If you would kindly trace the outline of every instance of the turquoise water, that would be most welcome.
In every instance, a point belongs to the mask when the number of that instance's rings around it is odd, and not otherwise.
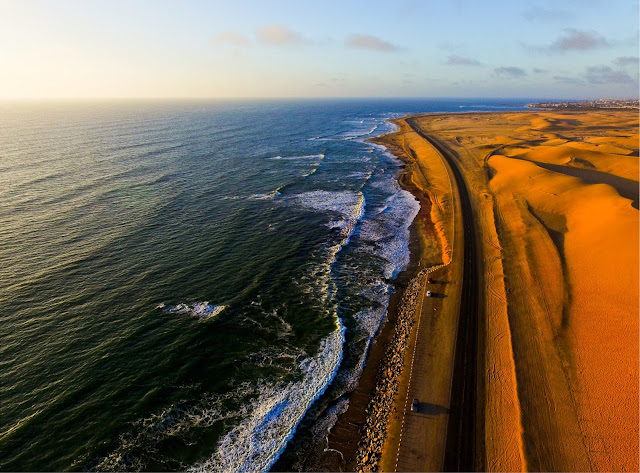
[[[408,264],[408,228],[419,204],[396,184],[399,161],[363,140],[392,130],[386,119],[412,112],[508,109],[521,109],[527,101],[492,101],[363,100],[335,101],[0,104],[0,262],[0,469],[5,470],[243,470],[267,470],[276,459],[313,402],[330,386],[314,407],[319,412],[356,385],[368,343],[383,319],[391,289],[387,282]]]

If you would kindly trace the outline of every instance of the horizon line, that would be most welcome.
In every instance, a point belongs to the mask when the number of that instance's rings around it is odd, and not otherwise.
[[[0,97],[0,103],[19,102],[97,102],[120,101],[210,101],[258,101],[317,100],[536,100],[559,101],[581,101],[604,100],[638,100],[639,96],[631,97],[605,97],[601,96],[577,97],[503,96],[245,96],[223,97],[205,96],[179,97],[168,96],[146,97],[121,96],[115,97],[73,97]]]

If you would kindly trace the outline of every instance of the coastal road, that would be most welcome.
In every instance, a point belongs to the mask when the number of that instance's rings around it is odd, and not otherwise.
[[[457,161],[451,152],[434,138],[426,134],[416,122],[416,118],[409,118],[405,121],[419,135],[433,146],[447,162],[457,186],[460,200],[460,209],[464,229],[463,246],[463,269],[460,311],[458,321],[453,374],[450,399],[450,406],[444,458],[444,471],[474,471],[476,467],[476,413],[478,382],[478,341],[480,277],[475,226],[469,192]]]

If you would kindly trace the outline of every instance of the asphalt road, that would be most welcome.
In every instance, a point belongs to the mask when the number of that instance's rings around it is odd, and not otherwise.
[[[464,232],[463,271],[460,312],[457,334],[449,416],[444,463],[444,471],[473,471],[476,467],[476,426],[478,344],[479,302],[479,276],[477,242],[472,208],[468,190],[457,161],[449,150],[445,149],[436,139],[424,133],[416,123],[414,118],[410,118],[406,121],[414,131],[426,140],[444,157],[451,169],[458,188]]]

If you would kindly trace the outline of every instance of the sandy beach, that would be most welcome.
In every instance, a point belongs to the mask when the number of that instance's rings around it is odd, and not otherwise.
[[[364,470],[401,471],[440,471],[451,460],[452,424],[466,403],[473,402],[472,443],[474,469],[493,471],[636,471],[638,466],[638,119],[636,111],[542,112],[509,113],[434,114],[397,119],[398,132],[376,139],[408,164],[400,182],[420,199],[423,209],[413,225],[412,273],[404,277],[421,287],[412,306],[413,328],[402,349],[403,367],[400,373],[385,374],[385,355],[380,347],[374,363],[367,364],[368,378],[364,391],[351,399],[350,415],[344,415],[329,439],[329,447],[360,442],[358,453],[352,446],[343,466]],[[476,394],[473,401],[456,401],[459,336],[468,308],[460,307],[464,225],[475,227],[468,235],[477,245],[478,325],[475,336],[473,385]],[[451,175],[452,165],[460,171],[463,186],[468,190],[473,224],[462,222],[459,189]],[[379,385],[392,384],[395,395],[392,408],[381,409],[367,399],[376,399],[375,376]],[[395,315],[389,321],[380,339],[386,344],[394,330]],[[440,287],[426,281],[426,270],[439,267],[430,277],[443,283]],[[370,429],[376,423],[388,426],[383,434]],[[419,398],[417,413],[410,410],[412,399]],[[433,290],[439,297],[424,298],[425,289]]]

